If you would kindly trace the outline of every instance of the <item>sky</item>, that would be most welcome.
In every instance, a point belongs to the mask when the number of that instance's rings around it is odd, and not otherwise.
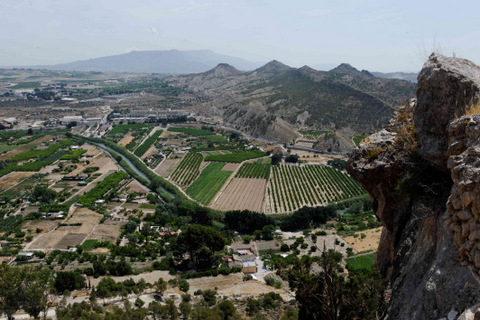
[[[433,51],[468,59],[480,65],[480,1],[409,0],[393,1],[351,0],[168,0],[0,0],[0,66],[50,65],[125,53],[135,50],[196,50],[205,49],[255,62],[267,62],[275,59],[293,67],[309,66],[326,69],[347,62],[358,69],[386,72],[401,71],[412,72],[419,71],[429,54]]]

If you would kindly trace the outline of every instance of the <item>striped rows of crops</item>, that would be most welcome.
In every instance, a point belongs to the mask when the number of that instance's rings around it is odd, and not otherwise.
[[[228,171],[222,170],[225,165],[224,163],[214,163],[209,164],[202,172],[200,176],[186,191],[188,195],[205,205],[208,205],[214,197],[222,187],[231,175],[232,171]]]
[[[234,153],[224,154],[210,155],[205,158],[206,161],[227,162],[236,163],[240,163],[246,160],[262,157],[266,156],[266,153],[260,150],[253,150],[251,151],[247,151]]]
[[[138,156],[139,157],[143,156],[144,154],[150,147],[158,138],[161,135],[162,131],[163,130],[158,130],[153,133],[153,134],[146,138],[144,142],[134,151],[134,154]]]
[[[358,183],[342,172],[336,169],[327,166],[313,165],[298,166],[286,165],[281,165],[272,167],[272,176],[267,193],[269,199],[266,209],[267,213],[274,212],[290,212],[295,210],[304,206],[315,206],[338,201],[358,196],[365,193]]]
[[[313,140],[317,140],[321,134],[328,133],[328,131],[320,130],[300,130],[299,132],[301,133],[304,139]]]
[[[268,179],[270,175],[270,162],[265,163],[260,160],[255,161],[257,162],[249,163],[244,163],[237,172],[237,173],[235,177],[240,178],[259,178]]]
[[[203,160],[203,156],[199,153],[195,153],[189,152],[184,157],[170,177],[174,181],[179,184],[184,185],[188,185],[194,181],[200,173],[199,168]]]

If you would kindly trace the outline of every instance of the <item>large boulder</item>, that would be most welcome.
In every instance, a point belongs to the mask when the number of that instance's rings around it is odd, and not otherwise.
[[[446,133],[448,124],[453,120],[465,114],[465,110],[479,100],[480,82],[480,67],[465,59],[447,57],[437,54],[432,54],[420,73],[418,78],[417,105],[414,111],[414,120],[420,145],[419,153],[441,171],[448,171],[447,164],[448,158],[447,154],[448,146]]]

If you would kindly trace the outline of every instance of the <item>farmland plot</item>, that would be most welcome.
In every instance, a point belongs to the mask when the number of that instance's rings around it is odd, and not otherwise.
[[[290,212],[298,209],[304,206],[316,206],[338,201],[354,197],[359,196],[365,193],[358,183],[342,172],[327,166],[313,165],[298,166],[284,165],[272,167],[272,173],[267,192],[267,197],[265,208],[265,213],[275,213]]]
[[[258,212],[262,212],[267,180],[256,178],[236,178],[235,176],[225,189],[218,197],[212,205],[212,208],[220,210],[249,210]]]
[[[228,179],[232,173],[231,171],[226,171],[222,170],[225,164],[223,163],[211,163],[203,170],[199,178],[186,190],[187,194],[203,204],[207,205],[213,198],[222,187]]]
[[[199,167],[203,160],[203,156],[198,153],[188,153],[182,160],[176,169],[170,177],[172,180],[181,185],[188,185],[194,181],[200,173]]]
[[[180,157],[175,158],[175,156],[171,155],[169,157],[163,160],[160,164],[155,170],[155,172],[164,178],[167,178],[174,170],[181,161],[182,159],[182,155],[180,155]]]

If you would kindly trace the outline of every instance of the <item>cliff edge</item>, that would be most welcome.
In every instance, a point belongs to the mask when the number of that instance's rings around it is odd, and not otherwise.
[[[385,129],[364,139],[352,154],[347,165],[347,170],[370,194],[375,212],[384,227],[377,253],[376,265],[389,281],[392,293],[387,319],[456,319],[459,315],[466,319],[463,312],[480,301],[480,168],[480,115],[470,114],[480,99],[480,68],[468,60],[432,54],[419,75],[416,98],[400,108]]]

